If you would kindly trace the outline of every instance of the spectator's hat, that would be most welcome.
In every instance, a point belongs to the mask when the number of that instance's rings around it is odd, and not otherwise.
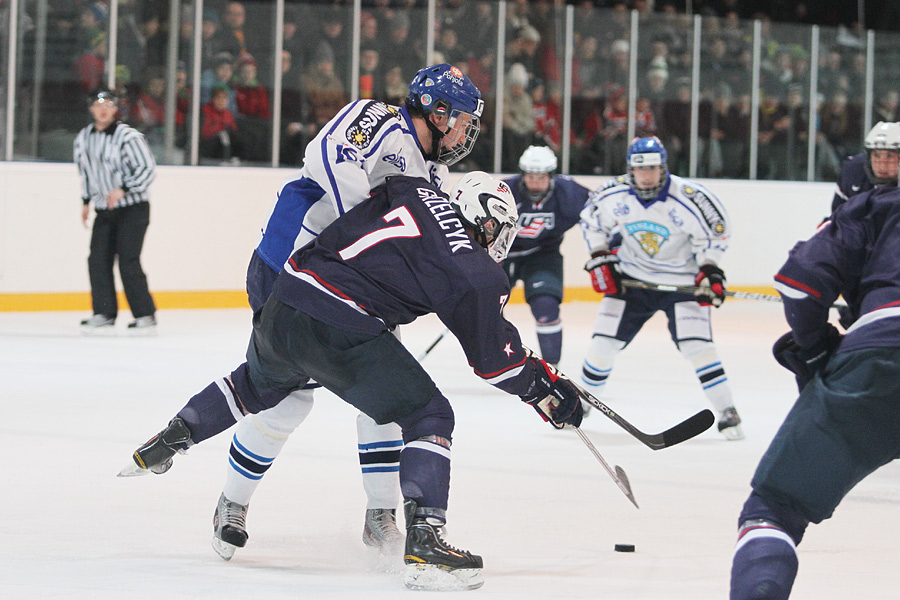
[[[203,20],[211,22],[218,26],[220,23],[220,19],[218,13],[213,9],[209,8],[205,8],[203,12]]]
[[[227,95],[229,94],[229,89],[227,85],[220,83],[215,85],[211,88],[210,97],[211,98],[217,94],[220,93]]]
[[[329,43],[323,40],[317,46],[313,55],[312,60],[313,63],[330,62],[334,63],[335,59],[334,51]]]
[[[407,14],[401,12],[397,12],[394,17],[390,21],[389,28],[393,30],[400,29],[409,29],[410,25],[410,20]]]
[[[625,40],[619,39],[612,42],[611,49],[613,53],[629,53],[629,43]]]
[[[541,40],[541,36],[537,29],[531,25],[525,25],[519,29],[516,37],[521,40],[530,42],[539,43]]]
[[[233,56],[229,52],[223,51],[216,54],[213,58],[213,67],[217,68],[226,63],[230,65],[233,63]]]
[[[87,8],[93,15],[97,21],[101,24],[105,24],[107,16],[107,8],[105,4],[98,2],[94,2],[87,6]]]
[[[510,68],[507,74],[507,82],[509,86],[522,86],[523,88],[527,86],[529,77],[526,68],[520,63],[514,63]]]
[[[244,52],[238,58],[236,64],[238,68],[248,64],[256,66],[257,64],[256,60],[250,53]]]

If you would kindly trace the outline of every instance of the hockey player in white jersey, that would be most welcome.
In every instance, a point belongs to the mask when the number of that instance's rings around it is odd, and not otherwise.
[[[664,311],[668,319],[670,335],[681,353],[692,363],[705,394],[719,414],[718,429],[728,440],[742,439],[741,420],[735,408],[726,375],[712,340],[710,306],[720,307],[725,297],[725,275],[718,265],[727,248],[730,231],[729,219],[721,202],[708,190],[700,185],[667,172],[666,150],[656,137],[634,139],[627,152],[628,175],[617,178],[616,184],[603,186],[592,194],[581,216],[581,225],[591,256],[584,269],[590,273],[594,290],[604,294],[593,332],[591,346],[583,364],[582,381],[599,395],[611,373],[616,355],[629,344],[644,324],[658,311]],[[623,287],[622,277],[652,284],[701,287],[697,295]],[[611,249],[610,240],[616,227],[622,237],[621,247]]]
[[[301,176],[287,182],[280,190],[248,268],[247,289],[253,311],[258,313],[270,294],[275,279],[292,252],[315,239],[326,226],[365,199],[373,189],[395,174],[425,178],[440,188],[445,183],[449,166],[469,154],[478,134],[483,104],[479,90],[459,69],[446,63],[420,69],[411,83],[404,107],[397,107],[374,101],[354,101],[342,109],[307,146]],[[247,541],[246,520],[248,504],[257,486],[290,435],[311,411],[314,384],[295,392],[275,407],[239,420],[229,452],[227,480],[214,514],[213,548],[227,561]],[[400,452],[403,446],[400,427],[392,423],[380,425],[361,412],[357,419],[359,459],[368,500],[362,541],[385,552],[399,551],[405,539],[396,526],[395,512],[400,496],[398,477]],[[212,383],[212,392],[230,396],[228,377]],[[241,408],[235,405],[235,415],[241,416]]]

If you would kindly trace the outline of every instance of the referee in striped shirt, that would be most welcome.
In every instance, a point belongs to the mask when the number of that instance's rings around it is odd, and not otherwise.
[[[155,306],[139,259],[149,221],[148,188],[155,176],[155,161],[143,134],[116,119],[118,98],[113,91],[100,89],[89,95],[88,101],[93,123],[80,131],[74,142],[74,159],[80,174],[83,200],[82,221],[86,228],[91,203],[96,212],[93,226],[88,263],[91,287],[93,316],[81,322],[82,331],[87,334],[113,333],[118,310],[114,276],[114,265],[117,257],[124,291],[134,319],[128,326],[129,333],[142,334],[156,333]]]

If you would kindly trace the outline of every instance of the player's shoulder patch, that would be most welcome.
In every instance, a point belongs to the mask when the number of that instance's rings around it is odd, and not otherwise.
[[[345,136],[352,145],[360,149],[367,148],[374,138],[375,133],[383,126],[391,120],[398,118],[399,112],[396,107],[377,101],[368,101],[361,109],[358,116],[351,122],[346,131]]]
[[[723,234],[725,231],[725,217],[716,205],[705,192],[689,182],[685,182],[681,189],[682,196],[695,206],[703,218],[710,230],[717,234]]]

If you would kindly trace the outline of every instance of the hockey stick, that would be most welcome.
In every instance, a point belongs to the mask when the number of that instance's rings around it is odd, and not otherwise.
[[[659,284],[651,284],[641,281],[629,279],[623,279],[623,284],[625,288],[646,289],[660,291],[693,294],[704,288],[693,286],[678,286]],[[781,303],[783,302],[781,296],[758,293],[726,290],[724,294],[727,297],[734,297],[740,299],[757,300]],[[846,306],[844,303],[836,303],[831,306],[835,308]]]
[[[716,421],[713,413],[708,409],[704,409],[678,424],[662,432],[654,434],[646,433],[638,429],[601,401],[577,385],[572,382],[582,395],[582,399],[601,411],[606,416],[637,439],[653,450],[658,450],[672,446],[692,438],[707,430]]]
[[[448,328],[445,328],[441,334],[417,357],[417,362],[422,362],[435,347],[450,331]]]
[[[704,288],[693,286],[679,286],[659,284],[652,284],[641,281],[629,279],[624,279],[622,283],[626,288],[645,289],[669,292],[675,292],[689,294],[694,294]],[[733,297],[741,299],[757,300],[782,303],[782,299],[780,296],[757,293],[726,290],[725,297]]]
[[[619,466],[615,465],[613,470],[599,452],[585,433],[578,427],[572,427],[580,438],[603,467],[607,471],[621,491],[622,491],[635,507],[640,509],[635,499],[627,476],[623,469]]]

